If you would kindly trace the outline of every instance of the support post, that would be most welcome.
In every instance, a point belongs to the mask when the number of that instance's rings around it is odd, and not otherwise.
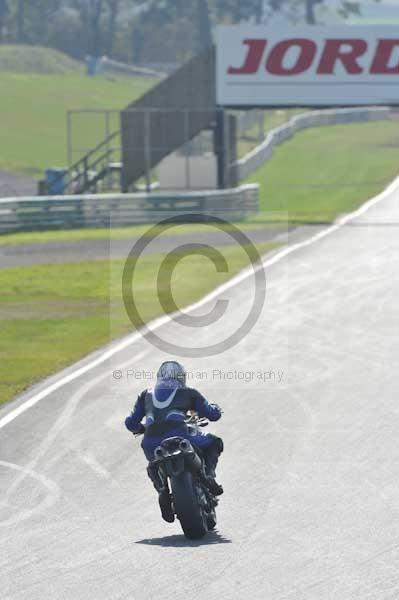
[[[67,113],[67,142],[68,150],[67,148],[68,162],[68,167],[69,169],[72,165],[72,112],[69,110]]]
[[[215,154],[217,158],[217,177],[218,189],[225,189],[227,184],[226,177],[226,132],[225,111],[224,107],[217,107],[216,112],[216,125],[214,133],[214,140]]]
[[[144,110],[145,136],[145,161],[146,167],[145,171],[146,187],[147,192],[150,193],[151,191],[151,117],[152,113],[148,110]]]

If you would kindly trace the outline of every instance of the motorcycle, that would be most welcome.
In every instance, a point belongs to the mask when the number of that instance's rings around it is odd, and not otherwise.
[[[219,501],[211,492],[208,487],[204,460],[199,449],[193,447],[188,439],[180,437],[172,437],[164,440],[154,451],[155,460],[149,463],[149,471],[159,493],[168,488],[171,492],[173,510],[179,521],[186,538],[193,540],[200,539],[208,532],[214,529],[217,523],[216,514],[216,507]],[[200,428],[205,427],[209,424],[208,420],[193,414],[186,421],[187,427],[197,434]]]

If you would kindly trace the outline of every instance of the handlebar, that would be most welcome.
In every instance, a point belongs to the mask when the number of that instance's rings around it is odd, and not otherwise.
[[[189,417],[189,418],[184,421],[188,425],[192,425],[201,427],[205,427],[209,424],[209,420],[208,419],[204,417],[200,417],[196,414],[194,414]]]
[[[189,416],[184,421],[185,424],[189,426],[199,427],[203,428],[209,425],[209,420],[204,417],[200,417],[195,413]],[[133,435],[136,439],[145,433],[145,427],[141,424],[139,429],[135,432],[134,431]]]

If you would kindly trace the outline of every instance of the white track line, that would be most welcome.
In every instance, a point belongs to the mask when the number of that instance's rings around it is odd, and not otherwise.
[[[62,378],[36,394],[0,419],[0,429],[1,429],[54,392],[92,370],[144,337],[142,331],[137,331],[120,342],[93,361]],[[296,251],[314,244],[337,231],[347,224],[365,213],[374,206],[389,197],[399,189],[399,176],[381,193],[368,201],[355,211],[342,217],[335,223],[304,241],[293,244],[283,249],[268,259],[267,255],[255,270],[269,267],[277,263],[287,256]],[[185,308],[183,312],[190,312],[205,305],[229,289],[237,285],[254,274],[254,269],[251,267],[244,270],[225,283],[218,287],[199,301]],[[154,331],[173,320],[175,312],[158,318],[148,324],[147,328]]]
[[[40,444],[32,459],[26,467],[20,468],[20,473],[8,488],[4,496],[0,501],[0,508],[4,505],[8,504],[9,500],[26,477],[36,470],[39,462],[50,450],[59,435],[71,421],[79,404],[91,390],[109,376],[109,372],[105,371],[102,374],[90,379],[73,394],[66,402],[60,415],[55,421]],[[123,369],[135,363],[140,360],[149,352],[146,350],[124,362],[119,368]],[[52,452],[52,461],[58,456]],[[21,520],[27,519],[22,512]],[[48,462],[44,465],[48,468]],[[28,517],[31,514],[27,513]]]
[[[56,483],[42,474],[36,472],[28,467],[23,467],[16,464],[3,461],[0,461],[0,467],[10,469],[18,472],[22,474],[24,478],[28,476],[40,483],[48,492],[47,496],[35,507],[31,509],[20,510],[13,516],[3,521],[0,521],[0,527],[15,525],[26,519],[39,514],[43,512],[55,504],[60,495],[60,491]],[[7,503],[2,502],[3,505],[7,506]]]

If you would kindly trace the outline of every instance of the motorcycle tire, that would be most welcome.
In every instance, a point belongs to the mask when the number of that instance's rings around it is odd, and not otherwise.
[[[176,515],[179,520],[185,536],[192,540],[200,539],[208,532],[207,520],[203,510],[199,503],[198,497],[193,477],[190,472],[185,471],[176,477],[171,478],[172,497]]]

